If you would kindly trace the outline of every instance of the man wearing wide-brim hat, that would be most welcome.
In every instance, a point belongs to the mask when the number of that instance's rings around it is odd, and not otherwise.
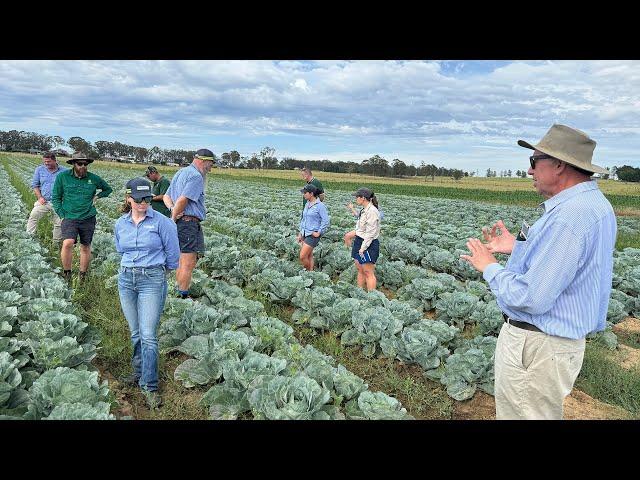
[[[561,419],[563,415],[563,400],[570,394],[583,362],[586,335],[605,329],[608,305],[612,284],[613,258],[617,229],[616,218],[611,205],[591,178],[593,173],[605,173],[605,169],[592,163],[592,156],[596,143],[582,131],[558,124],[552,126],[545,136],[535,146],[520,139],[518,145],[533,150],[528,173],[533,177],[534,187],[546,199],[541,205],[545,212],[531,227],[524,222],[517,236],[512,235],[500,220],[489,230],[483,229],[484,243],[477,239],[469,239],[467,246],[472,253],[460,256],[481,272],[494,294],[505,319],[498,338],[495,354],[495,395],[497,419]],[[495,260],[494,253],[511,254],[504,268]]]
[[[61,262],[64,270],[63,274],[66,280],[70,282],[74,246],[79,236],[80,242],[80,266],[79,277],[82,282],[85,278],[89,267],[91,256],[91,243],[95,229],[97,212],[95,206],[97,198],[107,197],[113,190],[101,177],[87,171],[87,166],[94,160],[82,152],[75,152],[67,162],[72,168],[58,175],[53,186],[51,202],[58,216],[62,219],[61,228],[63,242],[61,250]]]

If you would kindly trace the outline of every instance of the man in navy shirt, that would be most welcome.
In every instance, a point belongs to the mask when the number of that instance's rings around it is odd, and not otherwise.
[[[26,231],[31,235],[35,234],[38,221],[43,217],[51,213],[53,224],[53,241],[58,242],[62,241],[61,228],[61,220],[55,212],[51,203],[51,192],[57,175],[68,169],[58,165],[54,152],[46,152],[43,157],[43,165],[39,165],[35,170],[31,186],[37,199],[29,216],[27,223]]]
[[[164,202],[171,212],[171,219],[176,222],[181,255],[176,273],[176,281],[178,289],[178,296],[186,299],[189,295],[189,290],[193,271],[197,262],[198,256],[204,254],[204,236],[200,223],[206,219],[206,211],[204,203],[205,177],[210,171],[216,162],[214,154],[209,149],[201,149],[196,152],[190,165],[176,173],[171,182],[169,188],[164,196]]]

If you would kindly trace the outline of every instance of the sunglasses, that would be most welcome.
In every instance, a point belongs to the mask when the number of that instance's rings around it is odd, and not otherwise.
[[[83,167],[88,165],[88,163],[86,162],[75,162],[76,165],[80,167]]]
[[[151,197],[145,197],[139,200],[136,200],[136,199],[132,197],[133,201],[138,204],[145,203],[149,204],[151,200]]]
[[[534,155],[529,157],[531,168],[531,169],[535,169],[535,163],[540,160],[547,159],[552,159],[556,158],[546,154],[541,154],[543,155]]]

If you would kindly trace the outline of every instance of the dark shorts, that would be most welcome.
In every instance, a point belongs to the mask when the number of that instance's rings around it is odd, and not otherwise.
[[[313,248],[317,246],[319,243],[321,237],[314,237],[311,235],[305,236],[303,242]]]
[[[80,220],[64,218],[61,223],[61,235],[63,240],[68,239],[72,239],[76,242],[79,235],[81,245],[90,245],[94,234],[96,223],[96,215],[88,218]]]
[[[368,252],[372,262],[362,262],[365,263],[371,263],[375,264],[378,258],[379,254],[379,243],[378,239],[374,239],[371,243],[366,251]],[[351,257],[358,262],[360,258],[359,251],[362,244],[363,240],[360,236],[355,236],[352,247]]]
[[[180,249],[181,253],[204,253],[205,249],[204,244],[204,234],[200,222],[194,221],[186,221],[178,218],[177,225],[177,230]]]

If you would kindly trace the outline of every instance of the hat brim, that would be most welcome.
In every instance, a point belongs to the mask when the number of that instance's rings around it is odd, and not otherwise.
[[[70,159],[66,161],[66,163],[71,164],[72,164],[78,161],[84,161],[88,163],[88,164],[93,163],[94,160],[93,159],[85,158],[77,158],[73,159]]]
[[[153,197],[153,195],[145,195],[139,196],[141,195],[135,195],[129,194],[134,200],[139,201],[145,198],[149,199],[150,202]]]
[[[609,171],[597,165],[592,164],[588,167],[581,164],[570,158],[566,157],[563,153],[554,151],[545,147],[535,146],[523,140],[518,140],[518,144],[519,146],[533,150],[537,150],[545,154],[549,155],[562,161],[566,163],[576,167],[589,172],[596,173],[604,174],[609,173]]]

